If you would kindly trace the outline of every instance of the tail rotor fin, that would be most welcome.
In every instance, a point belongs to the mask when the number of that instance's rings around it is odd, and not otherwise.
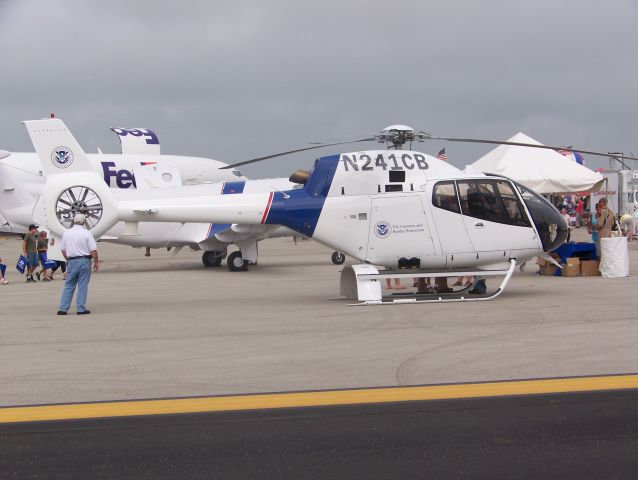
[[[46,183],[33,211],[33,219],[49,231],[52,239],[60,239],[65,229],[70,227],[73,217],[77,213],[84,213],[87,218],[87,226],[96,238],[100,237],[117,222],[117,201],[99,173],[95,169],[83,150],[62,120],[55,118],[23,122],[27,129],[46,176]]]

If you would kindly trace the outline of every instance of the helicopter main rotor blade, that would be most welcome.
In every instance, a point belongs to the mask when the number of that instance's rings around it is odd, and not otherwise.
[[[376,141],[376,138],[366,138],[362,139],[344,142],[331,143],[325,144],[316,145],[273,154],[265,156],[259,157],[244,161],[228,165],[220,168],[221,169],[229,169],[270,159],[295,153],[331,146],[340,145],[363,142]]]
[[[556,150],[556,151],[561,150],[586,154],[599,156],[621,158],[619,159],[638,160],[638,158],[619,154],[595,152],[569,147],[559,147],[516,142],[501,141],[481,139],[447,137],[446,137],[429,136],[429,139],[465,143],[478,143],[487,144],[504,145],[528,147],[547,149]]]
[[[568,147],[560,147],[534,144],[519,142],[514,142],[483,139],[433,136],[424,132],[418,132],[423,135],[422,139],[433,140],[438,140],[463,143],[473,143],[499,145],[505,145],[535,148],[548,149],[557,151],[560,150],[598,156],[609,157],[638,161],[638,157],[627,156],[618,154],[597,152]],[[356,143],[377,141],[378,139],[373,137],[349,141],[320,144],[258,157],[240,162],[221,167],[221,169],[230,169],[270,159],[306,151],[332,146],[351,144]]]

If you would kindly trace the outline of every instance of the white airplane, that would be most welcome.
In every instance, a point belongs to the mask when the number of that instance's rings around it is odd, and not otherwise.
[[[161,155],[159,140],[151,130],[138,128],[111,128],[121,141],[122,154],[85,154],[88,160],[95,171],[102,176],[104,183],[114,189],[134,191],[152,190],[149,195],[170,195],[184,185],[197,185],[208,194],[225,194],[272,190],[277,189],[285,190],[294,187],[287,179],[248,180],[236,169],[216,160],[185,156]],[[294,235],[290,230],[282,227],[247,227],[235,224],[201,223],[166,223],[142,222],[136,235],[127,235],[123,223],[118,223],[102,236],[100,240],[134,247],[167,248],[187,246],[196,250],[203,250],[202,261],[206,267],[219,266],[227,254],[228,245],[236,244],[240,251],[231,253],[226,262],[230,271],[245,270],[249,262],[257,262],[257,243],[264,238]],[[24,233],[33,220],[33,208],[45,185],[45,173],[37,153],[13,153],[2,151],[0,155],[0,233]],[[71,192],[61,202],[66,203],[70,213],[80,208],[81,192]]]
[[[534,257],[546,255],[566,241],[567,225],[558,210],[541,196],[503,176],[463,171],[430,155],[401,148],[406,142],[430,137],[403,126],[391,126],[375,138],[393,143],[395,150],[370,150],[327,156],[317,159],[312,172],[296,172],[290,177],[299,183],[298,188],[237,195],[209,195],[191,187],[181,188],[182,196],[145,196],[142,190],[134,198],[108,188],[91,167],[80,147],[60,121],[42,120],[24,122],[46,171],[47,183],[34,212],[35,218],[48,228],[53,238],[60,238],[69,222],[66,207],[60,203],[70,189],[81,188],[87,201],[85,212],[91,219],[91,230],[98,237],[119,221],[124,221],[128,231],[134,234],[140,222],[202,222],[205,218],[223,224],[237,224],[257,226],[282,225],[363,262],[342,270],[341,293],[369,304],[384,303],[379,279],[395,277],[409,278],[472,276],[477,277],[504,276],[495,292],[470,295],[478,290],[440,288],[440,292],[430,293],[423,289],[412,298],[393,298],[391,303],[484,300],[495,298],[504,290],[516,266]],[[60,164],[59,149],[69,153],[71,159]]]

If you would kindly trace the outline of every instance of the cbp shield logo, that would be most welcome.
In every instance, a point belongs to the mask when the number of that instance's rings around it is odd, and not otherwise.
[[[374,228],[374,232],[377,237],[383,239],[388,237],[391,233],[391,227],[389,223],[385,221],[379,221],[381,222],[377,222]]]
[[[52,162],[56,167],[61,168],[67,168],[72,164],[74,157],[72,152],[69,148],[64,146],[61,146],[54,149],[51,155]]]

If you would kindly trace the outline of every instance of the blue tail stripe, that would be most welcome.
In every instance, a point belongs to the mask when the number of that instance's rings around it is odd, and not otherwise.
[[[302,234],[307,237],[312,237],[314,232],[338,165],[340,154],[319,158],[307,183],[303,189],[291,190],[284,192],[275,192],[270,210],[264,223],[283,225]]]

